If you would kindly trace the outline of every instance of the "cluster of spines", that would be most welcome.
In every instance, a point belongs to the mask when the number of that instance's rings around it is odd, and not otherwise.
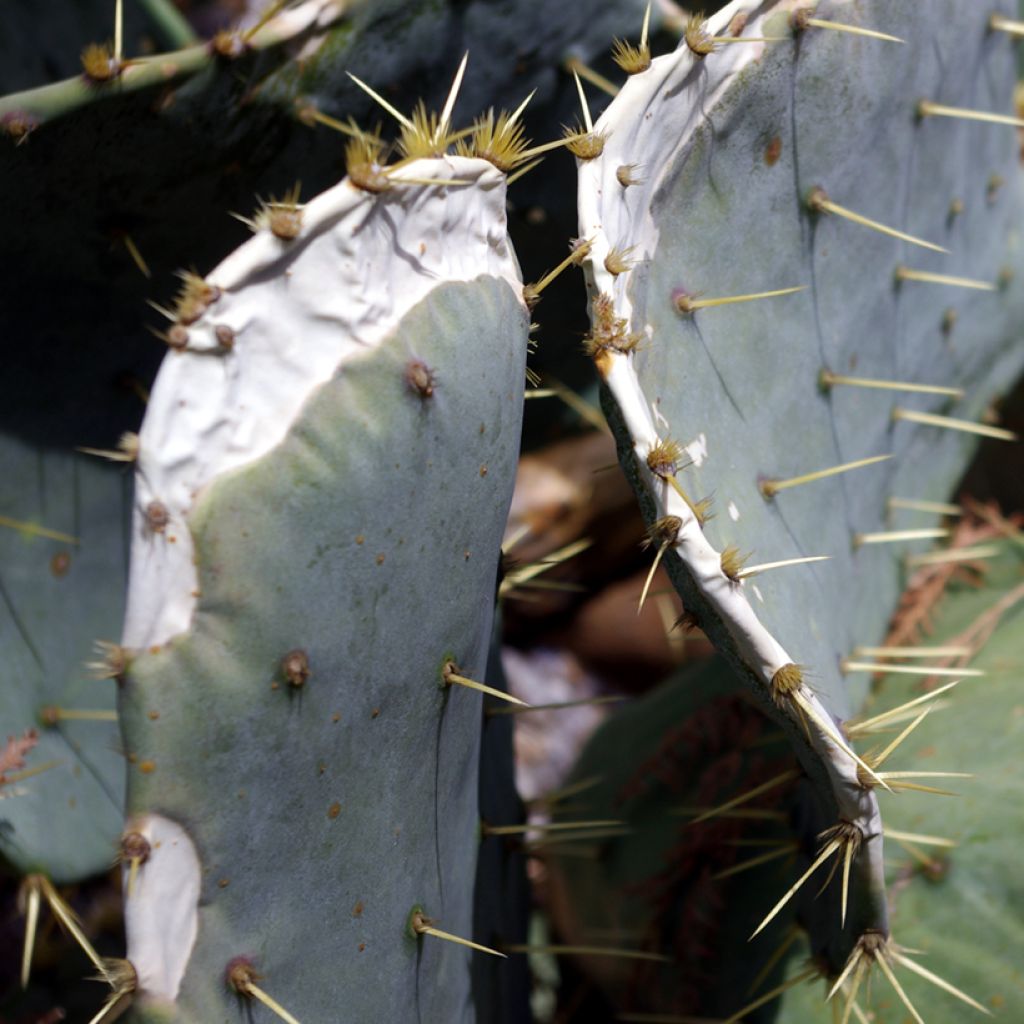
[[[396,145],[401,157],[395,164],[388,164],[389,147],[381,137],[379,129],[372,133],[361,130],[353,123],[344,124],[309,107],[304,108],[303,119],[310,123],[322,123],[351,137],[346,148],[346,168],[352,185],[370,192],[385,192],[397,184],[459,185],[467,183],[452,179],[419,179],[398,174],[402,168],[416,159],[441,158],[449,154],[486,160],[507,176],[510,183],[537,165],[543,154],[562,146],[570,148],[583,144],[585,133],[568,131],[563,138],[533,147],[525,135],[522,116],[533,94],[526,97],[515,110],[496,113],[492,108],[477,118],[468,128],[453,129],[452,117],[468,58],[468,52],[462,59],[441,114],[429,113],[421,101],[410,116],[404,115],[368,85],[349,73],[351,79],[399,123],[400,135]]]

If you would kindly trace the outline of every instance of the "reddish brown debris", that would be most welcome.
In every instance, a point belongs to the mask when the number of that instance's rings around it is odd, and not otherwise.
[[[25,767],[25,755],[35,747],[38,741],[38,732],[34,729],[27,729],[21,737],[9,736],[5,745],[0,751],[0,785],[6,782],[6,773],[19,771]]]

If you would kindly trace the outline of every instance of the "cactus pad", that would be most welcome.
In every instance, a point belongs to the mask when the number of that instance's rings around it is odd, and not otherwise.
[[[87,664],[103,658],[93,648],[97,641],[112,641],[120,628],[127,564],[125,536],[129,514],[129,481],[121,471],[81,456],[52,452],[6,437],[0,443],[5,477],[0,506],[5,525],[0,528],[0,644],[5,656],[5,681],[0,690],[0,718],[5,735],[36,728],[40,739],[26,760],[26,769],[52,764],[48,769],[20,783],[0,801],[0,854],[20,871],[44,873],[58,883],[74,881],[108,868],[114,861],[122,809],[124,764],[114,720],[115,683]],[[84,711],[90,718],[63,717]]]
[[[1017,337],[1024,306],[1018,222],[1024,196],[1013,127],[945,114],[930,104],[1009,115],[1015,74],[1012,43],[988,27],[989,10],[942,0],[895,9],[885,2],[757,3],[743,0],[691,25],[678,49],[630,79],[594,127],[605,138],[600,156],[580,163],[580,233],[591,242],[592,329],[588,344],[603,377],[624,463],[650,520],[678,522],[665,562],[690,612],[751,683],[767,710],[781,716],[838,829],[820,842],[853,868],[852,893],[844,930],[838,917],[815,934],[814,949],[838,972],[860,934],[888,935],[882,871],[882,823],[869,766],[858,762],[838,728],[864,694],[864,676],[844,678],[840,666],[857,645],[878,643],[901,587],[902,562],[874,535],[888,528],[889,499],[945,500],[972,450],[968,434],[920,422],[920,413],[977,421],[1014,380],[1023,360]],[[743,579],[738,553],[751,551],[759,562],[825,554],[831,559]],[[803,475],[880,456],[886,460],[796,486]],[[897,34],[906,44],[828,29],[828,22]],[[898,239],[850,221],[836,206],[902,232]],[[934,529],[933,514],[897,523]],[[952,276],[957,282],[921,281],[922,274]],[[713,495],[713,521],[700,500]],[[621,256],[628,251],[632,267],[621,273]]]
[[[183,895],[179,932],[132,926],[132,904],[169,873],[200,870],[164,846],[138,867],[135,893],[128,893],[129,957],[141,975],[138,1006],[153,1014],[176,1003],[181,1021],[218,1019],[236,999],[224,978],[230,964],[248,963],[263,989],[300,1020],[332,1019],[342,1004],[352,1018],[471,1020],[469,955],[466,949],[406,931],[416,906],[446,931],[469,938],[478,833],[477,777],[481,721],[480,695],[442,683],[446,663],[480,679],[486,665],[500,541],[517,457],[528,317],[504,225],[504,178],[483,161],[455,158],[407,164],[405,175],[467,182],[454,186],[401,185],[375,196],[345,181],[301,208],[301,234],[285,241],[264,230],[207,278],[209,307],[188,329],[188,348],[169,355],[158,379],[141,439],[126,644],[137,650],[121,708],[131,760],[128,829],[180,826],[194,844],[201,871],[201,896]],[[179,971],[163,972],[167,948],[176,948]]]

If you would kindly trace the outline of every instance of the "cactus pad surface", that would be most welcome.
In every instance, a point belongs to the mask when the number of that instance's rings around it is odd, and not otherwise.
[[[4,682],[0,689],[0,718],[5,736],[36,728],[39,740],[26,761],[26,768],[53,766],[5,790],[0,806],[0,854],[20,871],[44,873],[58,883],[74,881],[108,868],[114,861],[122,809],[124,764],[114,720],[115,684],[111,679],[99,679],[87,663],[101,659],[93,647],[97,640],[112,641],[120,628],[127,571],[126,529],[130,511],[128,478],[120,471],[86,457],[45,450],[6,436],[0,443],[5,480],[0,506],[6,524],[0,528],[0,646],[4,653]],[[98,718],[57,717],[83,711]]]
[[[600,156],[580,163],[580,234],[591,243],[592,328],[588,343],[604,381],[623,460],[650,520],[675,524],[665,563],[691,613],[749,681],[766,708],[787,723],[796,749],[840,832],[821,840],[837,857],[854,850],[849,914],[816,934],[814,949],[838,971],[861,934],[888,935],[877,783],[838,730],[864,695],[864,676],[844,676],[841,665],[857,645],[878,643],[901,588],[903,562],[874,535],[887,529],[890,498],[944,501],[971,453],[970,435],[919,422],[920,412],[976,422],[1016,378],[1023,360],[1017,332],[1024,306],[1018,221],[1024,196],[1013,127],[936,113],[934,105],[1009,115],[1015,78],[1013,44],[988,28],[990,10],[939,0],[898,9],[882,2],[758,3],[742,0],[691,26],[677,50],[630,79],[594,127],[605,138]],[[753,551],[756,563],[821,554],[831,559],[743,579],[739,554]],[[898,240],[833,212],[826,201],[903,233]],[[807,473],[883,456],[884,460],[797,486]],[[828,30],[828,22],[897,34],[905,43]],[[936,528],[935,516],[917,515],[907,526]],[[921,273],[954,276],[956,283],[919,280]],[[614,272],[620,255],[628,252],[632,269]],[[948,393],[914,391],[916,385],[953,389]],[[713,521],[699,501],[713,495]]]
[[[178,935],[132,924],[132,892],[128,892],[129,957],[140,972],[142,1013],[176,1011],[180,1020],[218,1020],[236,1000],[224,979],[228,965],[244,957],[271,996],[299,1019],[375,1019],[473,1020],[468,950],[406,929],[415,907],[447,932],[470,937],[478,826],[477,781],[482,702],[478,693],[442,684],[447,662],[478,679],[486,667],[500,542],[516,465],[528,319],[504,225],[504,178],[482,161],[456,158],[410,163],[405,175],[469,182],[455,186],[403,185],[376,196],[345,181],[303,207],[300,237],[285,242],[264,230],[208,277],[218,296],[189,331],[189,347],[165,361],[142,434],[126,644],[138,650],[121,706],[131,756],[128,829],[168,818],[186,831],[201,863],[201,896]],[[138,899],[163,876],[158,852],[138,869]],[[174,977],[161,972],[163,949],[189,943],[195,941]],[[232,330],[232,347],[217,344],[217,328]],[[153,502],[166,511],[154,530]]]

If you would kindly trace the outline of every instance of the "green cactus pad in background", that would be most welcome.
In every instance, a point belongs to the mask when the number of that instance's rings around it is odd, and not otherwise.
[[[1008,1021],[1024,1018],[1024,988],[1019,967],[1024,938],[1024,897],[1019,874],[1019,843],[1014,832],[1014,809],[1020,806],[1022,788],[1019,753],[1024,729],[1020,684],[1024,655],[1022,553],[1019,532],[1015,540],[996,542],[998,552],[980,585],[969,577],[952,583],[932,619],[927,644],[936,646],[965,644],[980,651],[970,665],[987,673],[984,679],[966,679],[939,699],[933,711],[900,747],[897,768],[918,771],[941,770],[973,773],[972,780],[920,779],[961,794],[957,799],[906,792],[886,814],[887,826],[956,844],[952,847],[911,840],[887,843],[887,875],[890,881],[893,927],[901,945],[926,954],[912,959]],[[974,1013],[928,983],[896,965],[900,980],[917,1011],[926,1021],[965,1020]],[[862,986],[857,998],[863,1010],[874,1010],[878,1024],[906,1020],[906,1011],[887,982],[875,971],[869,996]],[[878,716],[935,687],[909,687],[905,675],[886,676],[863,714]],[[784,996],[779,1024],[822,1019],[819,991],[799,988]],[[908,717],[874,742],[885,742],[910,721]]]
[[[130,481],[122,471],[82,456],[42,451],[6,436],[0,442],[4,479],[0,489],[0,640],[4,661],[4,677],[0,690],[0,722],[4,737],[37,728],[38,740],[26,760],[26,768],[53,766],[5,790],[0,805],[0,854],[21,872],[41,872],[58,883],[75,881],[105,869],[114,862],[122,814],[125,768],[117,728],[114,717],[115,682],[87,666],[101,656],[93,649],[97,641],[113,641],[121,627],[126,576]],[[65,717],[86,711],[92,718]]]
[[[765,944],[748,945],[748,936],[759,920],[762,894],[784,885],[797,850],[787,820],[795,804],[795,761],[778,729],[753,707],[740,682],[722,659],[716,658],[695,669],[683,669],[654,692],[618,713],[594,734],[574,768],[571,782],[586,787],[570,798],[573,818],[622,820],[624,835],[549,847],[546,858],[559,925],[573,944],[598,944],[657,956],[651,959],[581,958],[587,975],[605,990],[623,1020],[655,1015],[724,1019],[754,997],[745,995],[762,971],[792,917],[792,909],[774,923]],[[703,811],[788,773],[763,799],[709,820],[696,820]],[[738,870],[748,860],[777,848],[777,858],[755,870]]]
[[[263,229],[207,278],[207,311],[187,329],[187,348],[167,356],[141,434],[126,645],[138,649],[121,705],[130,763],[127,827],[150,840],[133,886],[126,885],[127,952],[138,973],[141,1020],[177,1007],[177,1020],[205,1022],[238,1012],[224,975],[231,965],[262,977],[259,986],[299,1019],[472,1021],[469,956],[485,955],[406,929],[415,908],[455,936],[471,937],[477,846],[481,697],[443,681],[447,663],[478,679],[486,668],[499,550],[518,454],[528,321],[517,266],[505,234],[504,177],[483,160],[452,158],[408,163],[381,195],[359,190],[348,179],[299,209],[299,236],[285,241]],[[400,185],[401,177],[461,183]],[[165,830],[179,842],[154,842]]]
[[[767,709],[782,716],[839,832],[821,839],[839,862],[852,863],[854,880],[845,931],[837,917],[813,944],[837,973],[860,934],[888,934],[882,877],[881,820],[866,766],[857,762],[836,727],[864,693],[864,677],[844,679],[840,666],[857,645],[877,643],[901,587],[901,562],[876,534],[887,528],[888,499],[943,501],[966,465],[970,435],[912,421],[920,412],[977,421],[1017,377],[1024,355],[1017,340],[1024,304],[1018,224],[1024,196],[1013,127],[945,115],[922,101],[1007,115],[1012,109],[1015,52],[1009,39],[989,29],[990,8],[936,0],[898,8],[882,2],[763,3],[738,0],[705,23],[695,18],[678,50],[630,79],[595,126],[601,155],[580,163],[580,234],[591,242],[592,330],[588,344],[602,373],[622,457],[649,519],[671,526],[666,564],[692,614],[747,678]],[[791,567],[743,581],[738,553],[755,551],[754,563],[827,555],[832,561]],[[883,456],[885,461],[795,487],[803,474]],[[828,30],[829,21],[897,34],[905,43]],[[849,221],[846,210],[904,232],[902,241]],[[935,528],[934,515],[919,515],[898,525]],[[965,278],[954,284],[920,280],[921,272]],[[713,522],[698,500],[714,497]],[[950,389],[945,394],[914,391],[920,386]],[[717,302],[769,293],[759,301]]]

